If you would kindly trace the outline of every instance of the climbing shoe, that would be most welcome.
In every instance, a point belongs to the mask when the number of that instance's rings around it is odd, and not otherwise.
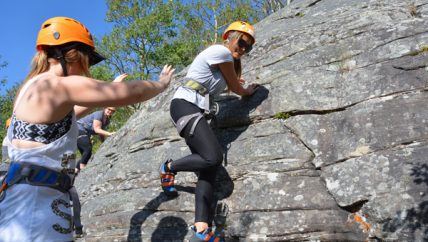
[[[163,190],[167,196],[177,196],[178,194],[176,188],[174,187],[174,183],[175,173],[169,170],[167,166],[168,162],[169,163],[173,161],[170,159],[165,162],[161,164],[160,168],[160,172],[161,186]]]
[[[75,227],[75,238],[82,238],[83,236],[83,227]]]
[[[196,232],[196,227],[191,225],[190,230],[192,234],[189,240],[189,242],[202,242],[206,241],[211,242],[224,242],[224,240],[221,236],[221,235],[214,233],[210,227],[201,232]]]

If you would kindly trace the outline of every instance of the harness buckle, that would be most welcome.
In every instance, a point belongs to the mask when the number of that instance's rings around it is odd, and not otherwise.
[[[191,79],[186,79],[188,80],[185,80],[184,86],[196,91],[201,95],[204,96],[208,94],[209,94],[209,90],[201,84],[200,83],[195,81]]]

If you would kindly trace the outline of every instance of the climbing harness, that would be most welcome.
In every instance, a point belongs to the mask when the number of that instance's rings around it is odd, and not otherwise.
[[[74,174],[74,169],[69,169],[65,168],[60,172],[44,167],[28,163],[22,162],[11,162],[8,172],[3,181],[0,190],[0,202],[4,199],[5,195],[5,191],[10,187],[15,184],[27,184],[35,186],[43,186],[52,188],[65,193],[73,186],[73,181],[69,174]]]
[[[217,114],[218,114],[219,108],[218,104],[215,102],[210,103],[209,90],[200,83],[186,77],[182,82],[184,88],[190,89],[195,91],[204,97],[205,101],[204,113],[197,113],[186,115],[178,119],[176,123],[173,121],[174,124],[177,130],[180,135],[181,132],[192,119],[194,119],[191,130],[190,129],[189,135],[192,136],[197,125],[201,118],[205,117],[208,120],[214,119]]]
[[[191,79],[184,79],[184,86],[192,89],[196,91],[200,94],[204,96],[209,93],[208,89],[203,86],[203,85],[198,82],[195,81]]]
[[[204,110],[205,110],[204,114],[209,114],[210,110],[210,103],[209,90],[200,83],[195,81],[191,79],[185,78],[183,87],[193,90],[200,94],[200,95],[204,97],[205,101],[205,105]]]
[[[80,204],[79,198],[76,192],[70,192],[74,182],[74,178],[72,178],[75,173],[74,168],[63,168],[60,172],[55,170],[25,162],[12,162],[6,175],[1,183],[0,192],[0,203],[5,198],[7,189],[16,184],[28,184],[34,186],[40,186],[49,187],[70,195],[73,205],[73,213],[74,223],[79,222],[80,225],[80,214],[75,214],[75,210],[78,202]],[[67,161],[63,159],[61,163],[66,163]]]

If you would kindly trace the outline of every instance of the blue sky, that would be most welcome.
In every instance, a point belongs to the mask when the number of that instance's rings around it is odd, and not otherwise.
[[[107,7],[105,0],[14,0],[12,1],[0,1],[0,29],[1,33],[0,44],[0,61],[6,61],[9,65],[5,68],[0,69],[0,79],[6,78],[9,85],[23,80],[28,73],[31,60],[35,53],[35,44],[38,31],[42,23],[49,18],[59,16],[65,16],[73,18],[83,23],[90,31],[94,37],[99,38],[103,35],[110,32],[112,25],[104,21],[106,15]],[[0,87],[0,94],[3,94],[5,88]]]

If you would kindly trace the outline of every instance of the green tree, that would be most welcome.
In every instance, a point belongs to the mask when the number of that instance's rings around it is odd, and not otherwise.
[[[107,55],[109,64],[120,73],[126,72],[136,77],[145,78],[151,78],[157,74],[164,63],[173,64],[179,70],[190,64],[194,57],[205,47],[222,41],[222,33],[231,22],[238,20],[243,20],[251,23],[255,23],[265,16],[255,1],[245,0],[230,1],[224,0],[191,0],[187,1],[139,0],[108,0],[107,21],[113,23],[113,31],[102,38],[100,50]]]
[[[171,55],[165,51],[177,49],[174,42],[177,27],[174,20],[177,16],[177,4],[173,1],[152,0],[150,1],[126,0],[107,0],[108,10],[106,20],[113,23],[113,28],[111,33],[102,37],[101,43],[99,49],[107,58],[106,62],[115,73],[127,73],[130,79],[155,79],[160,71],[164,64],[168,63],[174,65],[181,62],[180,55]],[[133,105],[129,107],[135,111],[140,108],[140,105]]]
[[[116,131],[125,124],[131,115],[132,115],[133,111],[130,107],[127,106],[123,107],[119,107],[116,112],[113,116],[109,125],[108,130],[112,132],[112,131]],[[111,82],[115,77],[114,70],[113,72],[112,68],[107,64],[103,62],[95,66],[91,67],[90,72],[93,79],[102,80],[107,82]],[[102,143],[102,140],[96,135],[92,136],[93,148],[92,148],[94,155]],[[81,156],[80,152],[76,152],[78,160]],[[91,112],[94,112],[98,110],[103,110],[103,108],[99,108]]]
[[[16,94],[17,90],[18,90],[20,86],[19,82],[6,90],[4,94],[0,96],[0,111],[1,109],[0,115],[2,123],[1,124],[0,132],[0,136],[1,142],[5,136],[7,131],[5,127],[5,123],[8,118],[10,118],[13,110],[13,104]]]
[[[0,119],[1,123],[0,134],[0,141],[2,141],[6,134],[5,123],[6,121],[10,116],[12,109],[13,99],[10,100],[9,96],[12,96],[13,91],[6,90],[0,97]],[[6,85],[7,81],[4,77],[0,78],[0,93],[3,93],[3,89]],[[2,56],[0,54],[0,70],[6,67],[8,63],[2,60]],[[14,93],[13,96],[14,98]]]
[[[90,73],[92,77],[93,78],[99,80],[107,81],[111,81],[115,78],[113,70],[106,64],[102,62],[101,63],[91,67],[90,69]]]
[[[261,18],[261,13],[254,6],[254,2],[247,0],[230,1],[220,0],[209,1],[205,0],[175,1],[153,0],[107,0],[108,9],[106,21],[113,23],[113,29],[110,34],[103,36],[98,49],[107,57],[106,63],[115,73],[129,73],[129,79],[156,79],[163,65],[171,64],[179,71],[190,64],[194,57],[204,48],[211,44],[221,42],[221,34],[228,24],[236,20],[243,20],[254,23]],[[134,110],[140,109],[142,105],[134,105],[130,107]]]
[[[6,84],[7,82],[7,81],[4,77],[0,77],[0,92],[1,94],[2,90]],[[4,61],[2,61],[2,57],[0,54],[0,70],[6,67],[8,63]]]
[[[160,53],[160,50],[171,44],[176,35],[176,24],[174,20],[176,13],[176,4],[172,1],[165,2],[161,0],[142,1],[134,0],[107,0],[108,6],[107,21],[114,23],[112,33],[102,38],[102,49],[108,58],[107,62],[113,66],[117,72],[124,73],[128,73],[130,77],[141,78],[151,78],[154,74],[158,73],[161,67],[158,63],[159,57],[169,53]]]
[[[113,116],[111,120],[110,124],[108,128],[109,131],[116,131],[125,124],[131,115],[133,114],[134,110],[131,106],[123,106],[125,107],[121,107],[117,108],[116,112]],[[110,83],[113,79],[114,81],[115,75],[112,69],[108,65],[104,63],[101,63],[93,67],[91,67],[91,76],[94,78],[99,80],[110,81]],[[98,142],[100,143],[99,139]],[[100,110],[102,109],[101,107]],[[94,148],[96,147],[95,145]]]
[[[187,43],[187,48],[188,58],[186,58],[187,62],[185,65],[188,65],[200,51],[210,45],[222,42],[222,34],[229,24],[238,20],[246,21],[253,24],[263,17],[255,6],[253,1],[245,0],[232,1],[218,0],[193,0],[182,6],[182,10],[180,13],[180,18],[176,19],[181,23],[179,25],[178,42],[183,43]]]

